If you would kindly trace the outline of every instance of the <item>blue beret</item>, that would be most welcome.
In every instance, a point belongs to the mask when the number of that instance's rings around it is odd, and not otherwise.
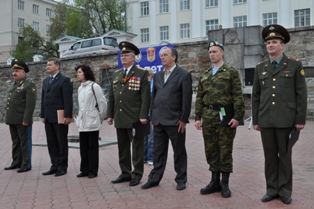
[[[210,41],[209,41],[208,45],[208,49],[213,46],[215,46],[219,47],[223,50],[224,50],[224,46],[220,43],[216,41],[212,40]]]

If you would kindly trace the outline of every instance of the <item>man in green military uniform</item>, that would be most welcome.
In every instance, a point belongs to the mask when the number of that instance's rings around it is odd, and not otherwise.
[[[202,72],[200,76],[197,92],[195,108],[195,126],[198,130],[202,129],[205,147],[205,153],[207,162],[210,166],[209,169],[212,173],[212,179],[208,185],[200,190],[200,194],[209,194],[221,191],[221,196],[227,198],[231,196],[231,192],[229,188],[229,177],[231,172],[233,172],[233,162],[232,155],[233,143],[236,133],[236,128],[239,124],[239,120],[243,117],[245,110],[244,101],[242,93],[242,86],[238,71],[234,68],[227,65],[223,62],[224,46],[216,41],[210,41],[208,47],[209,53],[209,57],[213,65],[209,69]],[[220,184],[220,173],[222,173],[222,179]]]
[[[256,66],[253,85],[252,100],[252,106],[253,128],[261,133],[262,140],[265,159],[265,174],[267,191],[262,200],[264,202],[270,201],[279,195],[283,204],[290,204],[292,200],[291,198],[292,188],[292,171],[291,150],[287,152],[287,145],[290,133],[294,128],[298,131],[303,129],[306,121],[307,99],[307,89],[301,62],[290,59],[282,53],[286,43],[290,42],[290,35],[284,27],[274,24],[265,27],[262,32],[262,36],[265,41],[269,58]]]
[[[144,138],[137,138],[133,140],[132,127],[134,123],[139,121],[143,124],[148,123],[148,114],[150,103],[150,83],[148,79],[149,74],[147,70],[140,68],[135,65],[135,55],[138,55],[140,52],[138,48],[130,42],[122,41],[119,45],[121,52],[121,61],[124,68],[115,72],[113,75],[113,80],[109,95],[108,109],[107,113],[108,119],[107,121],[110,126],[114,123],[117,133],[119,156],[119,163],[121,171],[120,176],[111,182],[114,183],[118,183],[130,181],[129,186],[134,186],[138,185],[142,177],[144,168],[143,164],[144,156]],[[132,163],[135,169],[132,172]],[[132,152],[130,150],[132,144]]]
[[[8,92],[5,122],[9,125],[12,142],[12,155],[13,161],[10,166],[5,168],[5,170],[10,170],[18,168],[17,173],[25,172],[31,169],[32,132],[33,114],[35,108],[36,102],[36,88],[34,84],[26,79],[26,73],[30,71],[28,67],[22,60],[14,59],[11,64],[13,69],[13,73],[12,74],[15,81],[10,88]]]

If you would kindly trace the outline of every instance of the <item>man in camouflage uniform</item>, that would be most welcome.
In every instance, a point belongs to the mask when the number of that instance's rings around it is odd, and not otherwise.
[[[12,155],[13,161],[10,166],[5,168],[5,170],[10,170],[18,168],[17,173],[26,172],[31,170],[32,130],[33,117],[33,113],[35,108],[36,102],[36,88],[34,84],[26,79],[26,73],[30,71],[28,67],[22,60],[14,59],[11,64],[13,69],[12,75],[15,81],[10,88],[8,92],[8,96],[7,101],[5,122],[9,125],[12,142]]]
[[[133,135],[132,131],[133,123],[140,121],[142,125],[148,123],[148,114],[150,103],[150,83],[148,79],[149,74],[147,70],[140,68],[135,65],[135,55],[138,55],[140,52],[138,48],[130,42],[122,41],[119,45],[121,52],[121,61],[124,68],[115,72],[113,75],[113,81],[110,89],[107,115],[108,117],[107,121],[110,126],[114,123],[117,134],[119,157],[119,163],[121,171],[119,177],[111,181],[113,183],[120,183],[130,181],[129,186],[135,186],[139,184],[143,175],[144,167],[143,163],[144,159],[144,137],[133,139]],[[135,169],[132,172],[132,163]],[[132,146],[132,153],[131,150],[131,144]]]
[[[260,131],[262,140],[265,160],[266,193],[261,200],[264,202],[268,202],[279,196],[281,200],[284,204],[290,204],[292,200],[291,198],[292,188],[292,154],[291,150],[287,150],[290,132],[294,129],[298,131],[303,129],[306,121],[307,99],[307,88],[304,76],[304,72],[301,62],[290,59],[283,53],[284,45],[290,41],[290,36],[287,30],[280,25],[273,24],[265,27],[262,32],[262,36],[265,42],[269,58],[263,62],[259,63],[256,67],[253,85],[252,98],[252,110],[253,126],[254,130]]]
[[[201,73],[197,92],[195,108],[195,126],[198,130],[202,129],[205,147],[205,153],[207,162],[210,166],[209,169],[212,173],[212,179],[208,185],[200,190],[200,194],[209,194],[221,191],[221,195],[226,198],[231,196],[231,192],[228,185],[230,173],[233,172],[232,153],[233,143],[236,133],[236,128],[239,124],[239,120],[243,117],[245,110],[244,102],[242,92],[242,86],[238,71],[234,68],[223,63],[224,46],[216,41],[210,41],[208,46],[210,59],[213,65],[210,69],[206,70]],[[222,173],[222,180],[220,185],[220,173]]]

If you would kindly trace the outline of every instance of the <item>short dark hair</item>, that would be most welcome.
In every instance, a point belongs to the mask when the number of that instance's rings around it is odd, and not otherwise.
[[[85,81],[90,80],[94,82],[95,82],[95,76],[90,66],[86,65],[82,64],[84,65],[80,65],[76,67],[75,66],[75,71],[76,71],[81,68],[82,72],[83,71],[85,79],[87,80]]]
[[[57,66],[61,67],[61,63],[59,59],[55,58],[50,58],[49,57],[48,62],[51,61],[53,61],[55,65],[59,65]]]
[[[176,56],[175,61],[175,63],[177,63],[178,55],[178,53],[176,49],[175,48],[171,48],[169,47],[171,51],[171,55],[174,56]]]

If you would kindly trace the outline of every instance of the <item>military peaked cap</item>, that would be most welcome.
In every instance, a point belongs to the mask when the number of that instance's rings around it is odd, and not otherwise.
[[[135,54],[136,55],[140,54],[140,50],[133,44],[129,42],[125,41],[123,41],[119,43],[119,47],[121,51],[122,55],[124,53],[131,53],[131,52]]]
[[[16,59],[12,60],[11,64],[12,68],[22,69],[27,73],[29,72],[29,68],[28,67],[25,63],[25,62],[19,59]]]
[[[276,24],[272,24],[265,27],[262,32],[262,36],[265,42],[268,40],[275,39],[282,39],[285,44],[289,42],[290,41],[290,37],[289,33],[283,26]]]
[[[219,47],[223,50],[224,50],[224,46],[220,43],[214,40],[211,40],[208,44],[208,49],[213,46],[215,46]]]

